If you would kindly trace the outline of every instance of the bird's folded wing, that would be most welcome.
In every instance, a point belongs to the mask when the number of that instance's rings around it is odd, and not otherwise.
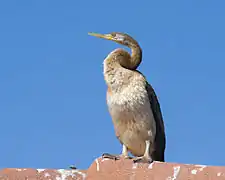
[[[156,130],[155,145],[154,159],[160,161],[164,161],[164,154],[166,141],[165,134],[164,124],[162,115],[159,102],[154,90],[150,84],[146,82],[146,90],[147,90],[150,103],[153,114],[155,120],[156,126]]]

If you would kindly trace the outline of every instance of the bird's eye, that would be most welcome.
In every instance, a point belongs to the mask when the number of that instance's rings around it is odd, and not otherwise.
[[[124,36],[120,35],[121,34],[116,34],[116,37],[115,38],[120,41],[124,41]]]

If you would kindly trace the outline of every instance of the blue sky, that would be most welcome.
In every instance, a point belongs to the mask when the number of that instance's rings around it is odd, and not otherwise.
[[[17,1],[9,0],[0,2],[0,108],[1,129],[0,134],[1,149],[0,154],[0,167],[67,168],[70,164],[74,164],[79,168],[87,168],[95,158],[99,157],[103,152],[116,153],[121,153],[121,146],[115,136],[112,122],[106,106],[106,87],[102,72],[102,62],[109,52],[121,46],[112,42],[88,36],[88,32],[108,33],[114,31],[127,32],[138,40],[143,50],[143,62],[139,68],[145,75],[155,89],[160,101],[165,123],[167,139],[166,156],[166,161],[171,162],[216,165],[224,165],[225,159],[224,155],[225,147],[224,139],[225,135],[224,127],[225,87],[224,81],[225,73],[225,27],[224,23],[225,15],[225,1],[195,0],[183,1],[177,0],[169,1],[165,0],[157,1],[98,1],[78,0],[74,1],[44,0],[35,1],[29,0],[23,0]]]

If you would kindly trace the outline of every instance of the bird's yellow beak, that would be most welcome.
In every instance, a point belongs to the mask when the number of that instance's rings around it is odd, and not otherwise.
[[[101,38],[109,40],[114,40],[113,36],[110,34],[104,34],[92,33],[88,33],[89,35]]]

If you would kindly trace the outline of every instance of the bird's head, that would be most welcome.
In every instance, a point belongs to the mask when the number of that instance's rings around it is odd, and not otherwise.
[[[88,33],[89,35],[105,39],[117,42],[117,43],[130,47],[133,45],[131,44],[137,44],[137,43],[132,37],[127,34],[118,32],[113,32],[109,34],[104,34],[92,33]]]

